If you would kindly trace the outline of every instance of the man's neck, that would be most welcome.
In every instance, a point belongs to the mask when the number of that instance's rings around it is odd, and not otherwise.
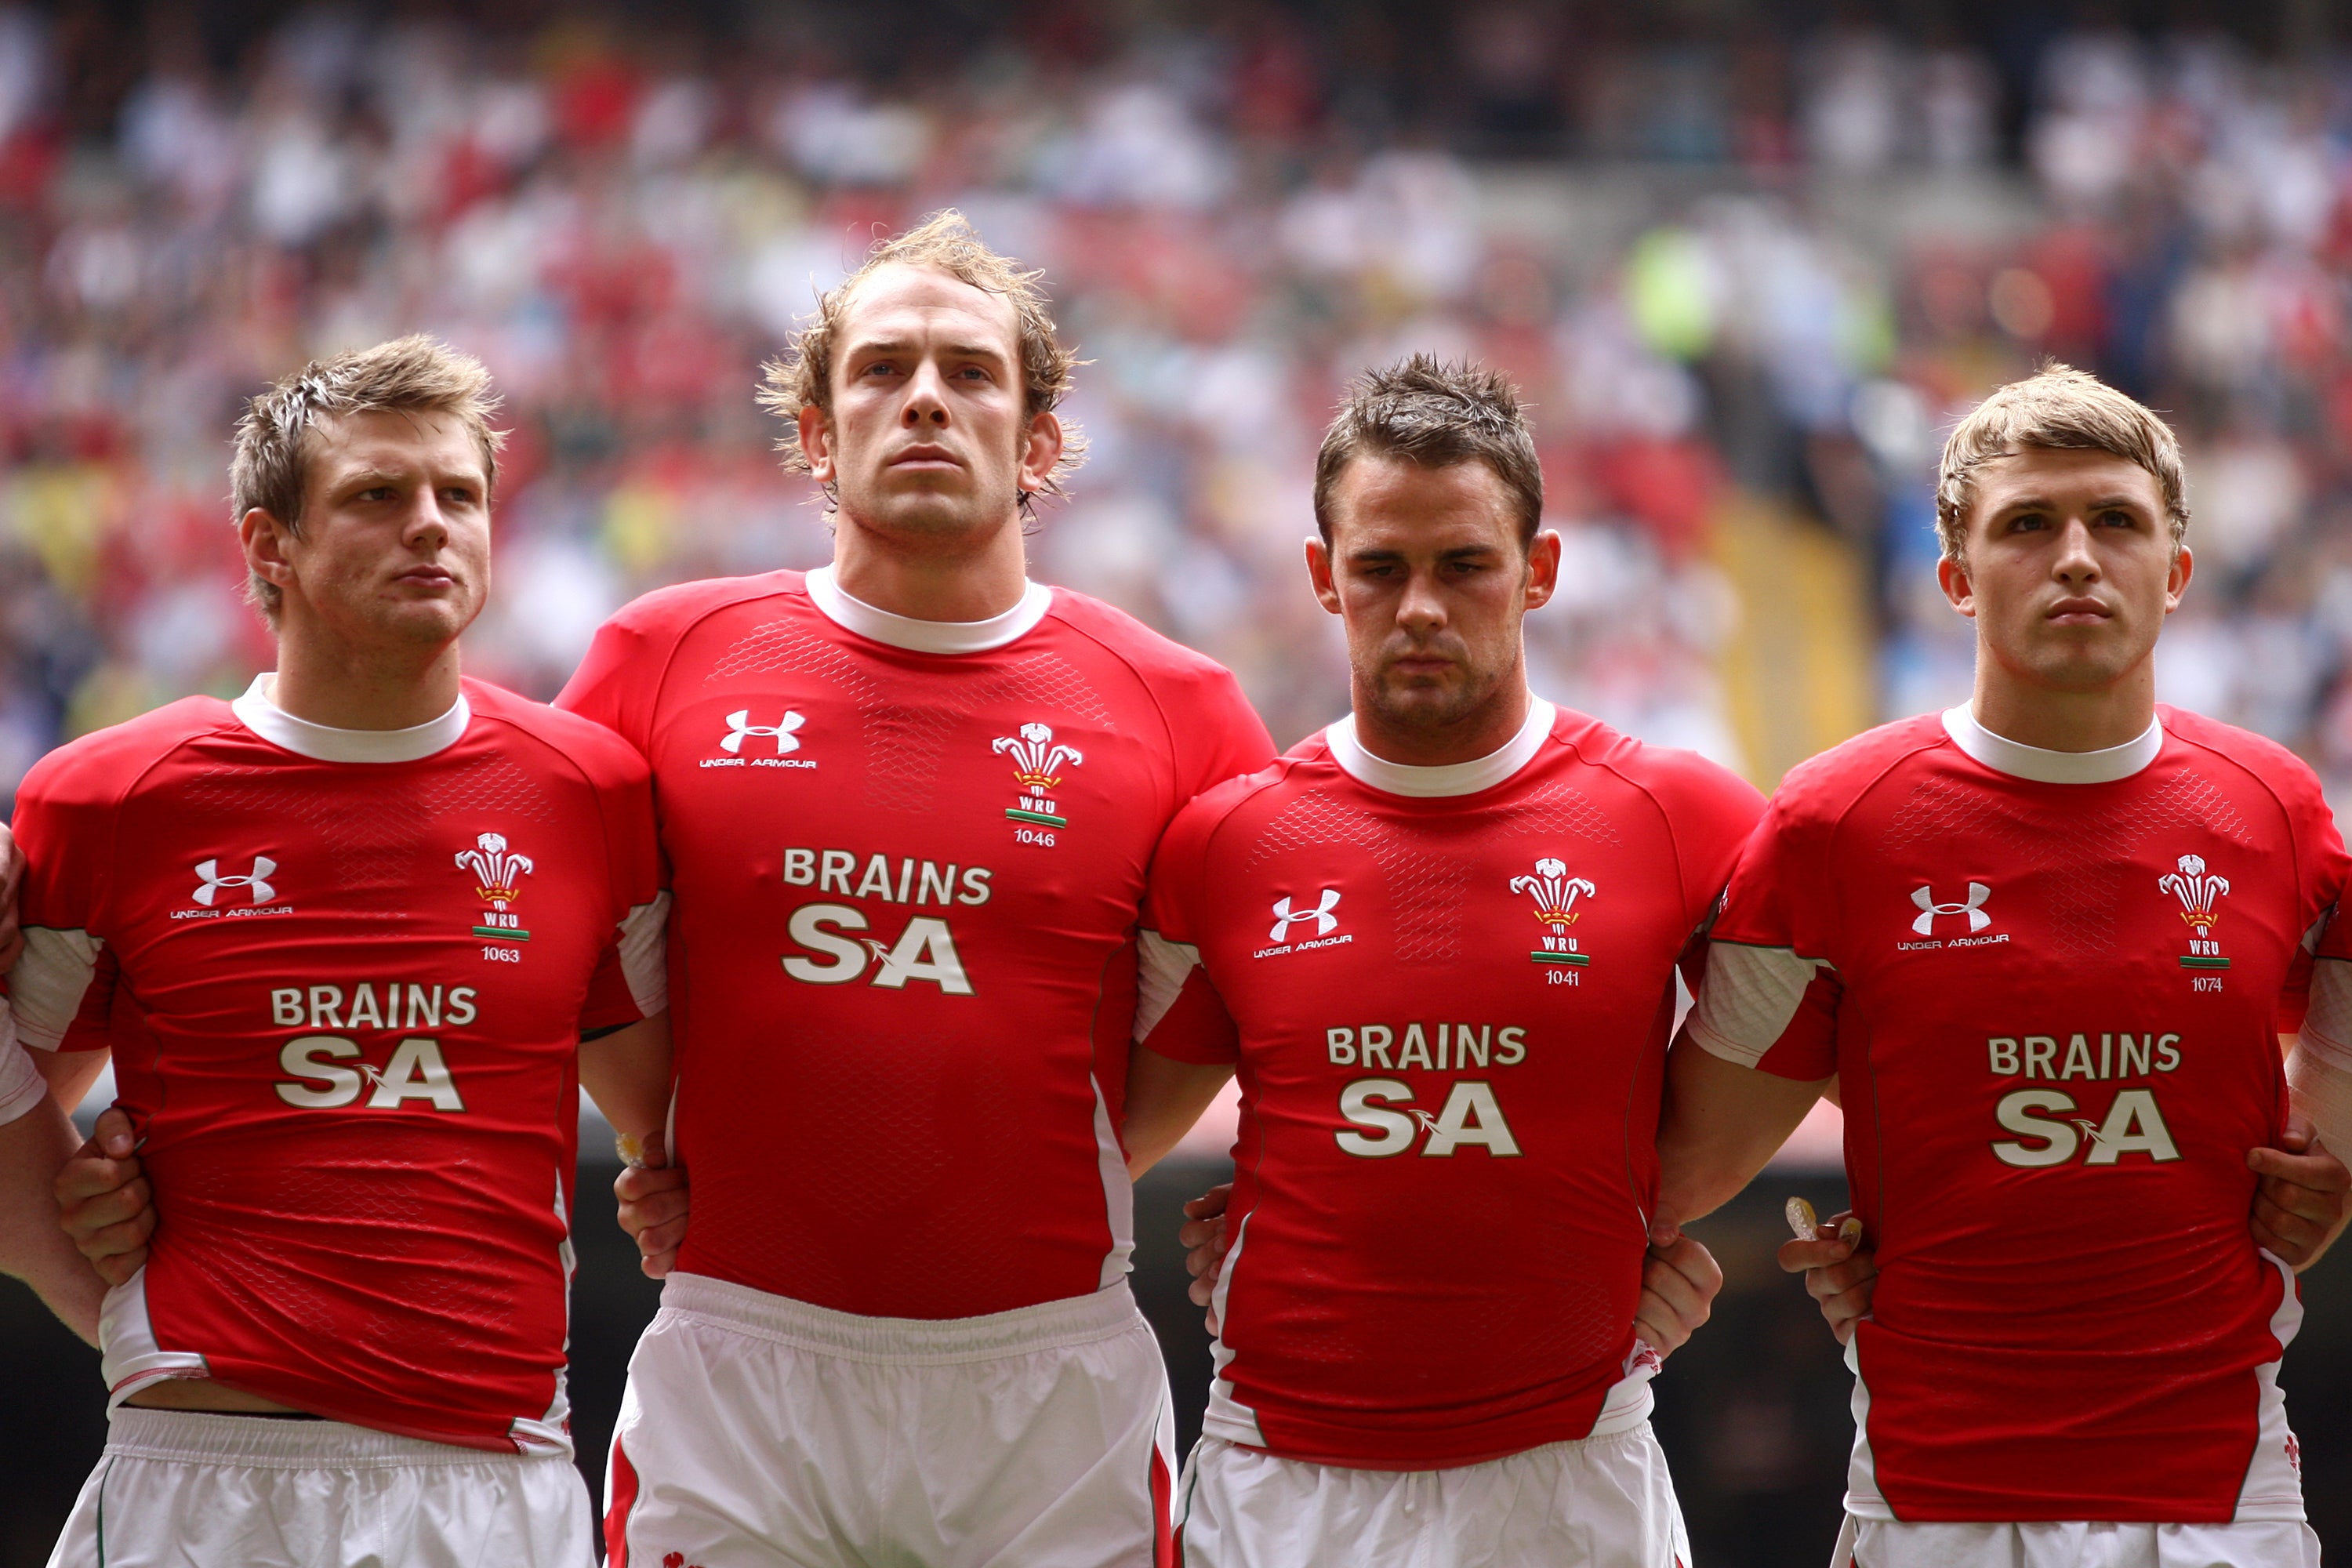
[[[1479,760],[1507,747],[1527,721],[1531,700],[1522,669],[1505,679],[1487,701],[1455,721],[1440,727],[1393,724],[1384,720],[1359,689],[1355,694],[1353,710],[1356,742],[1379,760],[1406,766],[1445,766]]]
[[[1018,605],[1027,587],[1024,545],[1016,514],[992,534],[966,548],[937,548],[949,542],[927,539],[918,547],[867,528],[845,512],[835,520],[835,582],[843,593],[876,608],[912,619],[942,622],[983,622]]]
[[[2091,691],[2067,691],[2024,682],[1979,654],[1971,709],[1978,723],[1991,733],[2021,745],[2060,752],[2092,752],[2126,744],[2146,733],[2156,714],[2152,660],[2109,687]]]
[[[447,712],[460,697],[459,654],[455,642],[438,649],[394,654],[352,648],[333,639],[280,628],[278,670],[267,696],[282,711],[319,726],[356,731],[397,731],[425,724]]]

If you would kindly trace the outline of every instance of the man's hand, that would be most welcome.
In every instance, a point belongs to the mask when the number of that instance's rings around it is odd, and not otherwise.
[[[1672,1226],[1654,1226],[1643,1275],[1643,1286],[1635,1321],[1636,1332],[1664,1358],[1678,1349],[1711,1315],[1711,1302],[1723,1286],[1723,1274],[1706,1248]]]
[[[667,1164],[662,1131],[656,1130],[641,1139],[643,1163],[625,1165],[614,1181],[618,1223],[635,1239],[641,1255],[641,1271],[649,1278],[662,1279],[674,1268],[687,1230],[689,1203],[688,1180],[686,1169]]]
[[[133,1152],[137,1143],[130,1120],[121,1110],[110,1108],[100,1117],[93,1135],[58,1172],[53,1184],[62,1225],[76,1247],[110,1287],[122,1285],[145,1264],[155,1223],[152,1189]]]
[[[25,862],[6,825],[0,823],[0,973],[11,968],[24,947],[19,921],[19,893]]]
[[[1838,1342],[1848,1343],[1857,1322],[1869,1315],[1877,1271],[1874,1253],[1863,1246],[1863,1223],[1851,1213],[1839,1214],[1824,1224],[1812,1225],[1810,1205],[1802,1213],[1810,1236],[1801,1235],[1780,1247],[1779,1260],[1783,1271],[1803,1274],[1808,1292],[1814,1298]],[[1801,1200],[1792,1199],[1790,1205],[1792,1224],[1797,1223],[1797,1208]]]
[[[1213,1337],[1220,1330],[1213,1301],[1229,1244],[1224,1215],[1233,1186],[1227,1182],[1182,1205],[1186,1222],[1179,1228],[1179,1240],[1186,1248],[1186,1268],[1193,1278],[1188,1290],[1191,1301],[1204,1309],[1204,1321],[1208,1331]]]
[[[2299,1113],[2290,1115],[2276,1147],[2257,1148],[2247,1153],[2247,1163],[2259,1176],[2250,1225],[2255,1240],[2300,1273],[2317,1261],[2344,1226],[2352,1190],[2352,1171],[2319,1142],[2311,1122]]]

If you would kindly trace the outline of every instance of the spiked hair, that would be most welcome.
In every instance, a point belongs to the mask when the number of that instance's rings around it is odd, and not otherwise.
[[[1544,506],[1542,475],[1532,436],[1514,385],[1507,374],[1466,362],[1447,363],[1425,353],[1357,376],[1323,440],[1316,463],[1313,504],[1318,529],[1328,546],[1332,537],[1332,498],[1345,467],[1359,456],[1396,458],[1433,469],[1473,460],[1484,462],[1503,483],[1517,518],[1523,548],[1534,540]]]
[[[311,451],[310,434],[322,420],[360,413],[391,411],[443,414],[456,417],[479,447],[486,485],[495,484],[497,455],[505,435],[488,423],[499,404],[481,363],[424,334],[414,334],[307,363],[250,400],[237,427],[230,470],[234,520],[262,509],[299,535]],[[282,591],[256,575],[249,578],[248,595],[273,625],[282,607]]]

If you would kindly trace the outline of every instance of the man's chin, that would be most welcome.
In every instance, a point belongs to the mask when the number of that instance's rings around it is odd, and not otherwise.
[[[1458,683],[1397,685],[1384,682],[1374,689],[1372,705],[1383,722],[1400,729],[1439,731],[1465,718],[1477,707],[1476,695]]]

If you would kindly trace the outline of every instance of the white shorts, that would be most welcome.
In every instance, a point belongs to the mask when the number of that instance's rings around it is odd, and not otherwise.
[[[1690,1548],[1664,1458],[1646,1420],[1623,1432],[1541,1447],[1485,1463],[1439,1470],[1381,1471],[1297,1462],[1213,1438],[1202,1438],[1188,1463],[1179,1503],[1178,1536],[1183,1568],[1287,1568],[1341,1563],[1360,1568],[1690,1568]]]
[[[1849,1514],[1832,1561],[1832,1568],[2320,1568],[2320,1543],[2311,1528],[2302,1521],[2263,1521],[2206,1524],[2058,1521],[2016,1523],[1967,1522],[1903,1522],[1856,1519]]]
[[[1172,1414],[1160,1347],[1123,1282],[1096,1294],[983,1317],[940,1321],[870,1318],[840,1313],[705,1277],[674,1272],[635,1354],[611,1452],[605,1527],[609,1568],[786,1568],[908,1563],[942,1568],[1166,1568],[1174,1465]]]
[[[112,1412],[109,1441],[49,1560],[49,1568],[591,1568],[593,1525],[586,1487],[568,1457],[492,1453],[331,1422],[123,1407]]]

